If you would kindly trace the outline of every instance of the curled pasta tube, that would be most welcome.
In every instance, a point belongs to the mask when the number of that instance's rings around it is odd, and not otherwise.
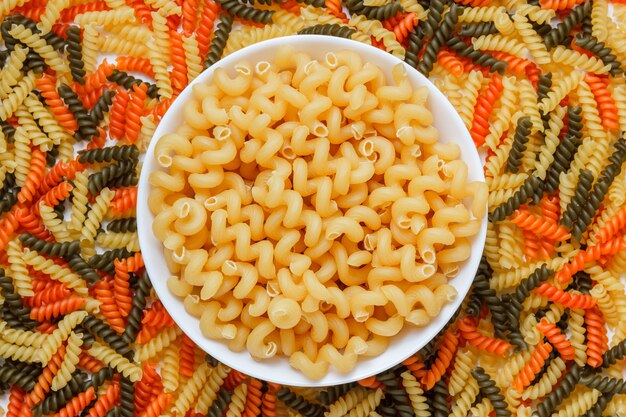
[[[467,180],[468,170],[467,165],[461,160],[454,160],[456,161],[451,161],[445,164],[443,168],[443,172],[445,176],[451,179],[450,188],[450,195],[455,198],[460,199],[468,196]]]
[[[423,216],[430,211],[430,206],[426,200],[424,199],[413,197],[403,197],[393,202],[391,209],[392,218],[395,220],[399,227],[404,228],[411,228],[415,214]]]
[[[195,99],[193,99],[186,102],[183,107],[183,113],[185,121],[191,127],[198,130],[205,130],[210,128],[213,126],[211,122],[204,115],[202,111],[202,103]]]
[[[179,198],[174,204],[172,208],[178,217],[174,224],[174,229],[179,233],[186,236],[191,236],[201,231],[205,227],[207,219],[207,213],[204,207],[197,201],[191,198]]]
[[[312,361],[305,353],[301,352],[294,352],[289,359],[289,364],[294,368],[300,371],[308,377],[312,379],[319,379],[326,375],[328,370],[329,363],[323,360]]]
[[[353,317],[358,322],[366,322],[370,317],[375,306],[382,306],[387,303],[387,299],[381,292],[369,291],[361,287],[353,286],[347,288],[344,292],[348,299]]]
[[[445,190],[446,184],[438,176],[430,175],[422,175],[411,180],[408,186],[408,195],[419,200],[424,200],[424,192],[428,190],[433,191],[437,193],[441,193]],[[428,211],[425,212],[421,211],[422,215],[428,213]]]
[[[402,289],[395,285],[383,285],[380,289],[384,295],[393,305],[401,316],[406,317],[409,313],[412,307],[407,299],[406,295]]]
[[[217,126],[223,125],[227,125],[230,119],[229,120],[228,114],[224,108],[219,107],[219,101],[216,95],[209,95],[204,97],[201,104],[202,108],[202,113],[211,124]]]
[[[252,356],[262,359],[275,356],[277,352],[277,346],[275,342],[271,341],[265,344],[265,338],[271,334],[276,328],[269,319],[262,319],[251,332],[246,342],[246,347]]]
[[[325,235],[326,239],[333,240],[338,239],[343,234],[351,241],[357,243],[363,240],[365,233],[362,226],[354,219],[347,217],[338,217],[329,221],[326,228],[326,233]]]
[[[172,154],[189,157],[193,154],[193,148],[190,141],[183,136],[175,133],[165,135],[159,139],[155,147],[154,152],[155,158],[161,167],[167,168],[172,165]]]
[[[440,244],[449,245],[453,244],[455,240],[455,236],[450,230],[439,227],[434,227],[423,230],[417,237],[417,244],[419,253],[422,258],[427,263],[433,264],[435,262],[436,258],[434,247],[435,244]]]
[[[297,301],[293,300],[281,295],[279,295],[271,300],[268,309],[268,316],[273,325],[281,329],[290,329],[296,326],[302,317],[302,311],[300,305]]]
[[[457,222],[461,223],[465,223],[470,221],[470,214],[463,204],[459,204],[453,207],[445,207],[436,211],[432,218],[432,226],[437,227],[448,228],[450,223]]]
[[[157,238],[163,242],[165,248],[175,251],[182,247],[185,239],[182,235],[172,230],[171,226],[177,218],[176,212],[170,208],[169,208],[162,211],[155,216],[152,227],[153,232]],[[179,259],[183,254],[179,253]]]
[[[349,340],[342,355],[333,345],[325,344],[320,350],[318,354],[318,360],[322,360],[331,363],[339,372],[348,372],[354,368],[359,355],[363,355],[367,352],[368,346],[366,342],[361,338],[357,336],[353,336]]]
[[[236,276],[240,277],[238,284],[233,288],[233,294],[235,298],[242,299],[248,296],[258,281],[258,269],[252,264],[244,262],[234,262],[229,260],[224,263],[222,267],[222,272],[226,275]]]
[[[221,308],[219,302],[213,301],[215,302],[203,303],[203,310],[200,316],[200,327],[204,335],[205,336],[214,339],[232,339],[236,336],[237,330],[236,326],[232,324],[224,324],[218,321],[217,317],[219,309]]]
[[[173,294],[179,297],[185,297],[191,293],[193,289],[192,285],[186,282],[178,276],[174,275],[170,275],[167,280],[167,286],[169,291]]]
[[[368,330],[373,333],[377,335],[386,337],[390,337],[394,336],[401,331],[404,323],[404,318],[400,314],[396,314],[391,316],[387,319],[383,320],[372,317],[365,321],[365,325]]]
[[[225,93],[234,97],[243,95],[248,90],[252,84],[253,76],[248,64],[240,63],[235,67],[235,71],[239,74],[234,78],[230,78],[224,68],[218,68],[214,71],[213,78],[213,82]]]
[[[428,315],[428,322],[430,321],[430,317],[434,317],[440,312],[442,304],[455,298],[456,294],[454,287],[446,284],[438,287],[434,292],[424,285],[419,284],[411,287],[406,291],[407,300],[413,308],[418,302],[423,307],[423,311]],[[411,311],[407,317],[407,321],[412,322],[411,319],[420,317],[421,313],[414,313],[420,309]]]
[[[427,279],[434,275],[436,271],[436,267],[432,264],[434,263],[419,264],[415,262],[416,256],[416,248],[412,245],[404,245],[400,250],[401,255],[400,266],[401,276],[408,281],[413,282],[419,282]]]

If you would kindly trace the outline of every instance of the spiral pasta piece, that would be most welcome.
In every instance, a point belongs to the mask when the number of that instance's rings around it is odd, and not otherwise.
[[[550,220],[538,217],[525,210],[517,210],[511,220],[515,224],[522,228],[553,240],[560,241],[569,239],[570,235],[567,231],[567,229]]]
[[[505,341],[486,336],[479,331],[472,319],[469,317],[459,321],[459,330],[464,339],[469,343],[479,349],[495,353],[502,355],[509,351],[512,347],[512,345]]]
[[[88,353],[95,358],[100,360],[113,368],[117,369],[120,373],[133,382],[140,380],[142,376],[142,369],[138,366],[131,362],[126,358],[119,354],[109,347],[96,341],[92,345],[90,349],[89,347]]]
[[[586,335],[587,339],[587,347],[586,351],[587,355],[587,364],[593,367],[597,367],[601,365],[602,361],[602,356],[608,347],[608,340],[606,333],[605,323],[601,313],[597,307],[585,311],[585,323],[587,331]]]

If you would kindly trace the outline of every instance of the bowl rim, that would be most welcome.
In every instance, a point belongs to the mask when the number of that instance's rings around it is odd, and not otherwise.
[[[389,351],[398,335],[392,337],[384,353],[373,357],[361,357],[352,371],[348,373],[340,373],[331,365],[326,376],[318,380],[312,380],[290,366],[286,356],[278,355],[270,360],[257,361],[245,349],[241,352],[232,352],[224,341],[209,339],[203,335],[199,325],[199,318],[193,317],[185,310],[182,299],[172,294],[167,287],[166,279],[171,275],[163,255],[163,244],[153,235],[152,226],[154,216],[148,206],[148,195],[151,188],[148,179],[151,172],[160,169],[154,158],[154,148],[159,139],[165,134],[173,132],[178,126],[169,119],[182,112],[182,107],[190,97],[194,85],[210,81],[215,69],[221,67],[232,68],[234,64],[245,61],[248,55],[265,51],[271,58],[281,46],[290,45],[297,51],[304,51],[312,55],[322,55],[331,51],[350,50],[360,55],[374,55],[377,59],[373,62],[389,74],[390,68],[385,70],[384,65],[392,67],[399,62],[404,64],[413,86],[424,86],[428,88],[429,101],[435,100],[452,119],[449,123],[462,125],[459,137],[450,141],[458,143],[461,149],[461,158],[468,166],[468,181],[485,181],[483,169],[471,170],[472,166],[482,167],[478,153],[469,134],[460,117],[442,92],[426,77],[396,57],[375,47],[348,39],[319,35],[302,35],[277,38],[264,41],[243,48],[223,58],[200,74],[181,91],[159,122],[145,153],[138,187],[137,212],[137,231],[146,269],[156,293],[178,327],[200,348],[228,367],[239,370],[255,378],[285,385],[309,387],[320,387],[351,382],[372,376],[391,368],[414,354],[433,339],[444,327],[460,307],[470,288],[484,248],[487,228],[487,214],[481,221],[480,231],[471,238],[471,255],[460,267],[460,271],[473,276],[460,280],[460,274],[448,281],[458,292],[456,298],[444,305],[439,314],[423,327],[404,326],[403,333],[408,327],[412,332],[425,332],[429,335],[417,344],[391,357],[391,361],[374,361]],[[276,372],[276,358],[296,372]],[[325,50],[312,52],[305,47],[314,47],[318,43],[324,46]],[[173,311],[179,311],[181,307],[187,317],[180,317]],[[221,351],[215,351],[206,345],[222,346]],[[358,367],[366,362],[370,363],[366,370]],[[165,264],[165,272],[159,267]],[[253,362],[257,365],[248,367]],[[240,360],[244,354],[246,359]]]

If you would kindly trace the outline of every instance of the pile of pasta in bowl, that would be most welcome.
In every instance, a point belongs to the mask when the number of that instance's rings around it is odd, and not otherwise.
[[[232,351],[246,351],[257,360],[287,355],[290,365],[312,379],[322,379],[331,365],[341,373],[352,370],[360,356],[376,356],[385,351],[391,339],[406,326],[424,327],[440,314],[441,309],[457,296],[457,289],[449,283],[470,256],[474,238],[483,230],[488,190],[484,182],[468,180],[468,168],[457,142],[440,140],[429,105],[429,89],[410,82],[405,64],[398,62],[388,79],[382,69],[349,49],[326,53],[321,60],[289,47],[278,48],[273,60],[242,61],[230,68],[215,68],[208,82],[194,82],[190,99],[182,104],[183,123],[160,138],[156,132],[153,156],[159,168],[150,172],[148,205],[154,217],[152,232],[161,243],[170,274],[166,288],[182,301],[188,313],[198,318],[203,337],[223,340]]]

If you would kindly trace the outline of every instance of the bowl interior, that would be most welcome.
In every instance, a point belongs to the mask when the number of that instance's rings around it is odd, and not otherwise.
[[[331,366],[327,375],[319,380],[312,380],[289,366],[287,357],[280,356],[262,361],[255,360],[246,352],[233,352],[222,342],[205,338],[201,332],[198,319],[186,312],[182,300],[170,293],[165,282],[170,274],[163,255],[163,245],[153,234],[151,227],[154,217],[146,204],[150,187],[148,180],[150,172],[161,169],[154,159],[154,147],[159,138],[168,133],[174,132],[183,120],[183,105],[191,96],[193,84],[209,82],[215,68],[222,67],[229,69],[242,60],[254,63],[261,60],[272,61],[277,50],[284,45],[290,45],[298,51],[308,52],[313,59],[322,59],[327,52],[349,49],[359,53],[364,62],[371,62],[381,67],[390,81],[392,68],[401,60],[374,47],[353,41],[329,36],[304,35],[272,39],[244,48],[224,58],[196,78],[176,99],[158,126],[146,155],[140,178],[137,213],[139,238],[146,267],[154,287],[164,306],[181,329],[201,348],[226,365],[257,378],[277,383],[296,386],[327,386],[359,380],[381,372],[404,360],[427,344],[445,325],[459,306],[469,289],[482,254],[486,232],[486,216],[482,222],[480,232],[472,238],[472,249],[470,258],[461,265],[458,275],[449,281],[458,291],[457,298],[445,306],[439,315],[423,328],[405,326],[399,334],[392,338],[386,351],[379,356],[360,359],[350,373],[340,373]],[[426,86],[429,90],[429,106],[434,116],[434,125],[439,131],[441,142],[454,142],[460,145],[462,158],[468,166],[468,181],[484,180],[483,172],[479,157],[468,131],[447,99],[431,82],[417,71],[407,65],[407,72],[414,86]]]

